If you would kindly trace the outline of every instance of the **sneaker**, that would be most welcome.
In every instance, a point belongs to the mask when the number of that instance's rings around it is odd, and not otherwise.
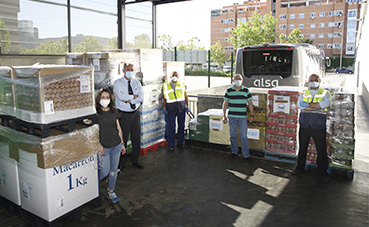
[[[108,191],[108,195],[109,199],[111,199],[113,203],[116,203],[120,201],[120,200],[115,193],[116,192],[114,192],[109,193]]]

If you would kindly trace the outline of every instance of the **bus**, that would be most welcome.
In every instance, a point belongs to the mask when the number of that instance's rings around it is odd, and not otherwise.
[[[329,58],[325,57],[324,51],[317,48],[313,45],[305,43],[299,43],[295,44],[268,44],[248,46],[238,49],[236,55],[236,60],[235,73],[243,75],[243,85],[250,87],[271,88],[279,86],[296,86],[303,87],[307,85],[308,77],[313,73],[318,74],[321,78],[325,77],[325,66],[330,64]]]

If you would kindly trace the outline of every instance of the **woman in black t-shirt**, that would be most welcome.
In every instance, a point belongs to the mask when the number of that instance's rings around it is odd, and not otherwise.
[[[119,122],[119,112],[114,108],[110,90],[104,88],[99,90],[96,97],[96,106],[97,116],[99,127],[99,134],[100,148],[99,155],[100,159],[99,168],[99,180],[104,179],[109,173],[108,180],[108,194],[109,198],[115,203],[120,200],[117,196],[114,191],[116,183],[118,171],[118,167],[120,156],[120,152],[123,156],[126,151],[123,141],[122,132]]]

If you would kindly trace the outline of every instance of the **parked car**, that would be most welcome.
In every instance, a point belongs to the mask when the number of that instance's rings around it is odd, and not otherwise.
[[[336,74],[341,73],[353,74],[353,71],[349,69],[345,68],[336,68],[335,71]]]
[[[231,66],[226,65],[224,66],[223,67],[223,71],[226,72],[230,72],[231,70]]]

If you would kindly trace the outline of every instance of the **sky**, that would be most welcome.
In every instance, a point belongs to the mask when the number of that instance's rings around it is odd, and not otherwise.
[[[181,40],[188,40],[192,37],[198,37],[206,50],[210,47],[210,43],[211,19],[210,15],[212,9],[220,9],[224,6],[229,6],[234,4],[232,3],[243,3],[243,1],[235,0],[193,0],[178,3],[164,4],[157,7],[157,11],[158,17],[157,21],[158,27],[158,35],[169,34],[172,36],[172,40],[174,44]]]

